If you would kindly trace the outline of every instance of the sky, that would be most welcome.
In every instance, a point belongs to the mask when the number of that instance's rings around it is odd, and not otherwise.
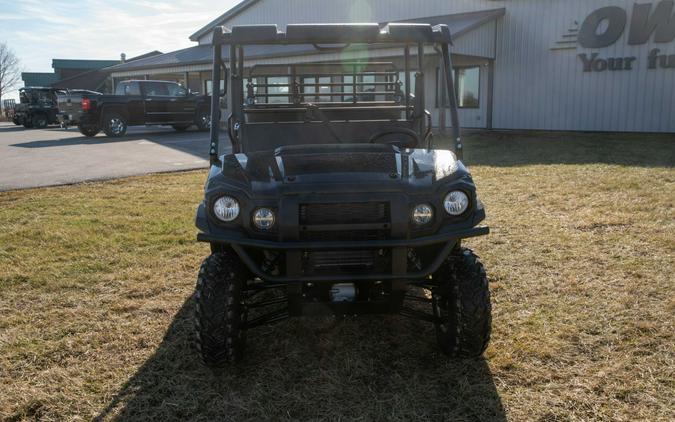
[[[0,42],[6,42],[20,59],[23,72],[52,72],[51,62],[53,58],[66,59],[100,59],[117,60],[123,52],[130,58],[155,50],[167,52],[196,45],[189,40],[189,36],[236,4],[241,0],[116,0],[112,1],[98,0],[0,0]],[[6,98],[16,98],[16,93],[10,93]]]

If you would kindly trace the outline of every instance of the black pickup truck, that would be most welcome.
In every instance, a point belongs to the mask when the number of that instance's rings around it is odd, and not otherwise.
[[[102,130],[109,137],[119,137],[125,135],[128,126],[153,125],[168,125],[179,131],[183,131],[195,124],[199,130],[208,131],[211,125],[210,100],[208,96],[201,96],[191,92],[177,83],[166,81],[138,80],[131,80],[118,83],[114,95],[87,94],[81,95],[78,129],[86,136],[94,136]]]

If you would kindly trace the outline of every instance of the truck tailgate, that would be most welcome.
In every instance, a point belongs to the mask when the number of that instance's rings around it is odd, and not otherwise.
[[[66,94],[59,94],[57,97],[57,105],[60,113],[69,114],[77,114],[81,113],[81,108],[82,94],[64,93]]]

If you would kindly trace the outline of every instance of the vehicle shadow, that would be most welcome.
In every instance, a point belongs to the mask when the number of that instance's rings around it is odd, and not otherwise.
[[[188,153],[202,159],[208,158],[209,140],[209,132],[195,131],[176,132],[172,130],[147,130],[130,133],[120,138],[111,138],[101,134],[95,137],[86,137],[76,132],[64,132],[64,135],[74,135],[58,139],[38,140],[10,144],[10,146],[29,149],[40,148],[118,144],[126,142],[145,141],[150,142]],[[230,143],[227,134],[223,133],[221,137],[221,151],[229,151]]]
[[[675,165],[675,134],[628,133],[624,134],[610,133],[550,132],[496,131],[486,131],[464,130],[465,147],[464,162],[471,166],[476,165],[503,167],[544,164],[601,164],[643,167],[671,167]],[[440,137],[435,145],[449,147],[449,138]]]
[[[177,314],[156,351],[121,388],[95,420],[135,421],[140,420],[316,420],[455,420],[506,421],[504,410],[488,365],[484,359],[453,361],[438,353],[431,328],[428,324],[395,316],[365,317],[344,320],[326,319],[296,319],[271,327],[259,328],[248,333],[247,357],[241,364],[216,374],[201,366],[191,348],[193,300],[188,299]]]
[[[195,131],[178,132],[170,130],[160,130],[151,130],[132,132],[124,136],[117,138],[113,138],[100,134],[94,137],[87,137],[74,130],[62,130],[65,137],[56,139],[37,140],[13,144],[9,146],[25,148],[42,148],[57,147],[79,145],[92,145],[99,144],[118,143],[127,141],[144,140],[192,140],[201,139],[208,140],[208,133]]]
[[[17,126],[13,125],[11,126],[0,126],[0,134],[3,133],[15,132],[20,131],[25,131],[34,130],[25,128],[22,126]]]

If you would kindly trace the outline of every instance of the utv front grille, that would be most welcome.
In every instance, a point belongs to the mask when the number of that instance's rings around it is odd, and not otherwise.
[[[360,250],[352,251],[340,250],[338,251],[309,251],[304,254],[303,259],[303,272],[306,274],[326,273],[373,272],[380,272],[385,271],[390,262],[388,251],[382,250]]]
[[[300,204],[300,225],[327,225],[350,224],[367,224],[390,223],[390,212],[389,203],[385,202],[362,202],[360,203],[342,203],[326,204],[322,203],[314,204]]]

